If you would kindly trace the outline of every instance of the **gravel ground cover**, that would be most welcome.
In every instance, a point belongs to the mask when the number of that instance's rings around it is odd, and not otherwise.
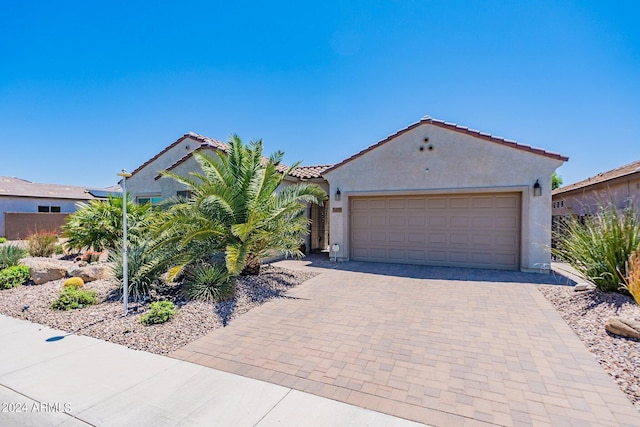
[[[98,304],[80,309],[65,311],[57,311],[50,308],[51,302],[56,299],[65,279],[48,282],[42,285],[26,285],[0,291],[0,314],[27,320],[72,333],[89,336],[119,344],[135,349],[161,354],[169,353],[199,338],[214,329],[222,327],[235,318],[273,298],[282,297],[284,292],[316,275],[315,273],[288,270],[273,266],[263,266],[259,276],[238,277],[234,298],[224,302],[214,303],[195,301],[184,301],[180,298],[177,286],[170,287],[164,292],[153,296],[174,300],[179,307],[173,320],[163,324],[147,326],[140,324],[140,315],[148,311],[149,304],[130,303],[130,309],[136,310],[127,316],[123,316],[123,305],[117,296],[118,282],[112,279],[87,282],[83,288],[98,292]]]
[[[580,292],[575,292],[571,286],[540,286],[539,289],[546,298],[555,308],[596,358],[607,373],[609,373],[638,410],[640,410],[640,341],[633,339],[616,336],[607,332],[604,326],[608,318],[614,316],[620,316],[635,320],[640,322],[640,308],[630,296],[614,293],[607,293],[596,290]]]

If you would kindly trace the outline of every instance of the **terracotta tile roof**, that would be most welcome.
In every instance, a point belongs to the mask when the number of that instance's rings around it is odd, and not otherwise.
[[[34,183],[20,178],[0,176],[0,196],[2,196],[63,199],[84,200],[100,199],[104,197],[95,197],[89,192],[92,191],[96,194],[105,194],[105,198],[107,192],[119,192],[120,188],[114,189],[114,187],[104,188],[93,188],[52,184]]]
[[[407,127],[398,131],[375,144],[361,151],[331,167],[325,170],[324,173],[329,172],[343,165],[384,144],[403,134],[424,124],[429,124],[465,134],[488,141],[551,158],[560,160],[567,161],[568,157],[553,152],[549,152],[545,150],[527,145],[521,144],[513,140],[509,140],[502,137],[496,136],[453,123],[431,118],[430,116],[425,116],[418,122],[414,123]]]
[[[324,171],[333,166],[334,165],[329,164],[325,165],[303,166],[296,167],[289,175],[301,179],[306,179],[321,178]]]
[[[640,160],[628,164],[596,175],[575,183],[557,189],[552,192],[553,195],[560,194],[580,189],[629,175],[637,174],[640,179]]]

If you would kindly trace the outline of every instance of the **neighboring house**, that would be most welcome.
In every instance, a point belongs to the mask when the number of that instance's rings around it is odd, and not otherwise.
[[[26,180],[13,177],[0,177],[0,235],[9,239],[21,239],[38,230],[57,231],[68,214],[76,212],[76,202],[87,202],[91,200],[104,200],[109,192],[116,193],[120,192],[120,187],[114,187],[99,189],[74,186],[34,183]]]
[[[546,271],[550,266],[551,218],[551,175],[568,157],[446,122],[426,117],[421,120],[335,165],[298,167],[286,179],[287,183],[306,181],[319,183],[328,193],[330,198],[323,208],[313,207],[307,212],[313,223],[308,249],[324,249],[327,244],[338,245],[337,259],[530,271]],[[139,167],[127,181],[128,188],[139,201],[151,201],[174,196],[184,189],[167,179],[159,180],[159,172],[167,169],[183,175],[197,167],[191,154],[195,149],[227,151],[226,144],[189,132]]]
[[[626,165],[594,176],[570,185],[559,188],[552,192],[552,213],[555,225],[560,218],[569,215],[575,215],[582,217],[595,213],[601,205],[612,204],[621,210],[633,203],[636,208],[640,208],[640,160]]]
[[[127,190],[138,203],[150,203],[155,206],[165,200],[181,196],[188,196],[188,191],[186,187],[173,179],[160,176],[160,171],[170,171],[178,175],[187,176],[190,171],[200,171],[199,165],[193,155],[194,151],[212,155],[217,151],[228,152],[229,147],[226,143],[191,132],[185,134],[134,170],[126,182]],[[307,249],[311,251],[325,250],[328,244],[328,228],[325,224],[327,206],[319,207],[315,205],[307,209],[307,215],[313,222],[306,244]],[[321,177],[321,172],[330,165],[324,166],[309,166],[296,168],[290,175],[285,178],[283,185],[289,185],[302,181],[315,182],[328,192],[328,185]],[[284,173],[290,168],[285,165],[279,165],[279,170]]]

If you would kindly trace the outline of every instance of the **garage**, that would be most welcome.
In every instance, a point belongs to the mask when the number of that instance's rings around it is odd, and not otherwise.
[[[352,260],[446,266],[519,270],[520,264],[521,193],[504,193],[456,194],[355,197],[350,197],[350,256]]]

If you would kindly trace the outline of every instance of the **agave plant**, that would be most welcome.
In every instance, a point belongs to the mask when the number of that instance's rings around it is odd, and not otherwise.
[[[8,244],[0,246],[0,270],[10,267],[18,265],[18,261],[22,258],[26,257],[29,255],[26,250],[16,245],[12,244]]]
[[[152,250],[150,242],[136,242],[129,245],[127,249],[128,291],[129,296],[135,301],[139,301],[149,296],[152,285],[158,281],[160,277],[166,270],[167,265],[160,253]],[[121,290],[123,286],[123,256],[121,247],[117,245],[115,249],[109,251],[109,261],[112,262],[112,271],[114,275],[120,282]]]

